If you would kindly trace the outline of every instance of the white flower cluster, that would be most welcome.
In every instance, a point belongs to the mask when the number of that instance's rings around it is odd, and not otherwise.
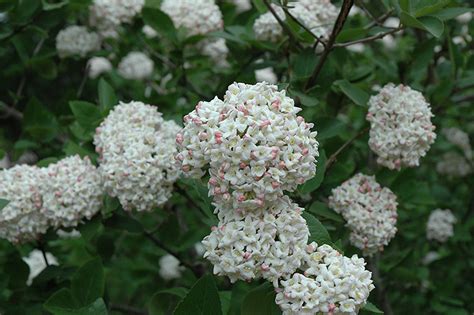
[[[15,243],[31,241],[37,238],[40,234],[44,234],[49,227],[68,227],[77,226],[83,218],[89,219],[100,210],[102,203],[102,185],[100,177],[96,169],[87,157],[83,159],[77,156],[72,156],[64,159],[45,168],[39,168],[35,166],[21,165],[0,172],[0,197],[9,201],[7,205],[0,213],[0,237]]]
[[[451,143],[457,146],[462,150],[464,154],[467,159],[472,159],[473,155],[472,152],[472,148],[470,142],[469,135],[463,131],[458,128],[454,127],[450,127],[452,128],[443,128],[441,131],[442,135]]]
[[[28,265],[29,269],[29,275],[27,281],[27,285],[31,285],[34,279],[48,266],[41,251],[37,249],[30,251],[28,256],[22,258],[24,262]],[[48,252],[45,253],[49,265],[58,265],[58,262],[55,256]]]
[[[319,37],[327,37],[330,33],[338,15],[338,9],[328,0],[297,0],[299,1],[289,3],[291,7],[288,10],[293,16],[314,34]],[[253,28],[255,34],[257,39],[275,42],[279,40],[283,35],[283,30],[272,12],[267,12],[256,19]],[[285,20],[284,10],[280,7],[273,5],[272,7],[279,18],[283,21]]]
[[[276,302],[282,310],[284,315],[319,314],[356,314],[365,305],[370,292],[374,287],[371,278],[371,272],[365,269],[365,262],[363,258],[358,258],[356,254],[350,258],[343,256],[338,252],[328,245],[318,246],[313,242],[307,248],[308,252],[304,260],[303,273],[295,273],[290,279],[281,281],[281,287],[276,297]]]
[[[180,261],[175,257],[169,254],[168,255],[162,256],[159,261],[159,274],[164,280],[169,281],[171,280],[180,278],[184,268],[183,266],[180,266]]]
[[[464,177],[468,175],[472,172],[472,168],[468,161],[460,154],[456,152],[447,152],[442,155],[440,160],[436,163],[436,169],[439,174],[445,175],[453,177]]]
[[[58,52],[59,57],[63,58],[71,56],[76,56],[85,57],[88,53],[100,49],[100,40],[98,35],[94,32],[89,32],[86,27],[82,26],[72,25],[74,26],[69,26],[59,32],[56,37],[56,48]]]
[[[229,63],[227,61],[227,56],[229,52],[225,39],[221,38],[213,39],[204,40],[200,41],[197,45],[203,55],[207,56],[214,62],[217,67],[222,67],[224,68],[229,66]]]
[[[164,121],[156,107],[139,102],[133,102],[127,103],[120,103],[113,109],[97,129],[94,139],[96,150],[100,155],[99,160],[100,164],[99,169],[105,183],[105,189],[112,196],[117,197],[125,210],[130,210],[134,208],[139,211],[150,211],[155,207],[161,206],[170,198],[172,191],[172,186],[180,174],[179,168],[174,161],[174,156],[176,152],[175,138],[180,128],[174,121]]]
[[[268,67],[256,70],[255,71],[255,75],[257,82],[266,82],[272,84],[276,84],[278,83],[278,79],[272,67]]]
[[[332,190],[332,194],[329,198],[329,206],[344,217],[351,232],[350,240],[353,245],[363,251],[364,255],[372,255],[378,251],[383,249],[395,235],[397,230],[396,226],[397,218],[397,205],[396,196],[390,189],[381,187],[375,180],[374,176],[368,176],[360,173],[346,181],[340,186]]]
[[[378,155],[377,162],[381,165],[398,170],[403,166],[415,167],[419,165],[419,159],[424,156],[436,138],[435,127],[431,121],[432,113],[429,105],[426,101],[421,93],[403,85],[396,85],[389,83],[383,87],[377,95],[371,97],[369,101],[369,107],[367,118],[371,125],[369,143],[371,150]]]
[[[176,156],[186,176],[200,177],[208,170],[210,177],[208,184],[209,194],[214,197],[214,201],[227,207],[242,210],[252,209],[264,207],[266,202],[274,201],[286,191],[293,191],[296,187],[314,176],[316,171],[316,158],[318,154],[318,143],[315,138],[316,132],[311,131],[313,124],[304,122],[303,117],[296,115],[301,109],[294,106],[294,101],[285,95],[285,91],[278,91],[276,86],[263,82],[253,85],[235,83],[229,86],[223,101],[216,97],[209,102],[199,102],[195,110],[184,117],[184,129],[176,137],[180,153]]]
[[[154,66],[154,62],[145,54],[141,52],[134,51],[127,54],[120,62],[118,66],[118,73],[123,77],[127,79],[134,80],[141,80],[149,78],[153,73]]]
[[[100,76],[101,74],[106,73],[112,70],[112,65],[111,63],[107,58],[103,57],[92,57],[88,62],[88,74],[89,78],[94,79]]]
[[[250,0],[231,0],[230,2],[236,7],[236,11],[237,13],[241,13],[250,10],[252,7],[252,5]]]
[[[238,280],[249,280],[261,278],[267,279],[277,285],[279,278],[285,278],[291,275],[300,266],[308,240],[309,232],[304,218],[300,215],[303,210],[286,196],[274,202],[271,206],[261,211],[243,216],[232,209],[221,209],[219,226],[213,227],[210,235],[206,236],[202,242],[206,250],[204,255],[214,266],[214,274],[228,276],[232,283]]]
[[[176,28],[182,27],[186,29],[188,36],[199,35],[204,35],[223,28],[223,19],[222,14],[218,6],[216,5],[214,0],[163,0],[161,6],[161,10],[167,14],[171,19]]]
[[[114,38],[118,36],[117,29],[122,23],[130,23],[135,16],[140,13],[145,3],[145,0],[94,0],[92,5],[90,7],[90,14],[89,18],[91,26],[95,26],[103,37],[112,37]]]
[[[429,217],[427,224],[426,231],[428,240],[435,240],[442,243],[447,241],[454,233],[453,225],[458,221],[450,210],[435,209],[437,210],[432,211]]]

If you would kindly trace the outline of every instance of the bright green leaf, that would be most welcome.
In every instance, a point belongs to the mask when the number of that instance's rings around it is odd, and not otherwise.
[[[112,87],[105,79],[101,78],[99,81],[98,85],[99,105],[101,110],[105,113],[118,103],[118,99]]]

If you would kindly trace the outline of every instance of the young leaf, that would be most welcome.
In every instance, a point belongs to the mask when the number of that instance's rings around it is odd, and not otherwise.
[[[214,279],[212,275],[205,275],[197,281],[185,297],[177,306],[173,314],[176,315],[187,315],[191,314],[196,315],[222,315],[221,304]]]
[[[100,258],[96,258],[86,263],[76,271],[72,278],[71,285],[71,292],[73,296],[78,302],[80,306],[87,306],[95,301],[103,295],[105,283],[105,276],[102,264]]]

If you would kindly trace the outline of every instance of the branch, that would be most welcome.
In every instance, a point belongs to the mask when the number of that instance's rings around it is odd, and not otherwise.
[[[391,30],[386,32],[377,34],[372,36],[348,42],[336,44],[332,47],[334,48],[345,47],[356,44],[369,42],[386,36],[397,32],[403,29],[403,28],[404,27],[400,26],[399,27],[391,29]]]
[[[280,25],[287,34],[289,35],[290,39],[296,43],[297,47],[301,48],[300,45],[300,44],[296,38],[295,37],[293,33],[286,24],[278,15],[274,9],[268,1],[269,0],[263,0],[264,3]]]
[[[335,152],[331,155],[327,161],[326,166],[325,172],[327,172],[336,161],[339,154],[345,149],[359,137],[366,133],[369,129],[368,127],[360,131],[355,135],[347,141]]]
[[[113,311],[117,311],[125,314],[134,315],[147,315],[148,313],[146,311],[132,306],[126,305],[121,304],[109,303],[109,309]]]
[[[10,116],[18,120],[22,120],[23,118],[23,113],[22,113],[14,108],[12,107],[10,107],[3,103],[0,103],[0,111],[2,111],[4,112],[6,117],[8,117]]]
[[[282,7],[282,8],[287,15],[296,23],[305,30],[309,33],[315,38],[316,42],[317,43],[315,44],[320,43],[325,47],[326,47],[326,43],[323,41],[307,27],[302,23],[295,17],[294,17],[286,7]],[[316,47],[312,48],[315,49],[315,48]]]
[[[307,82],[305,86],[305,90],[314,85],[320,72],[321,72],[323,66],[333,46],[338,35],[342,29],[351,8],[355,0],[344,0],[341,10],[337,18],[334,26],[324,51],[321,56],[318,64],[315,69],[313,73]]]

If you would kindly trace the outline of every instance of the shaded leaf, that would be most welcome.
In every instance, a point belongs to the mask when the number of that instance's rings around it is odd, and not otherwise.
[[[78,301],[79,306],[86,306],[95,301],[103,295],[105,284],[105,276],[102,264],[100,258],[96,258],[86,263],[76,271],[71,280],[71,292],[75,300]]]
[[[242,303],[241,308],[241,315],[273,315],[282,314],[279,308],[275,302],[275,291],[273,287],[270,283],[265,283],[250,291],[245,297]]]
[[[319,156],[317,164],[316,175],[311,179],[306,182],[302,185],[300,186],[299,191],[304,194],[309,193],[319,188],[324,179],[324,177],[326,162],[327,158],[326,157],[325,151],[321,149],[319,153]]]
[[[333,84],[339,88],[340,88],[343,93],[348,97],[356,104],[362,106],[367,106],[367,104],[369,100],[369,94],[364,91],[346,80],[338,80],[333,83]]]
[[[222,315],[221,305],[216,285],[212,275],[205,275],[196,282],[184,298],[177,306],[173,314],[176,315],[187,315],[191,314],[196,315]]]
[[[304,211],[302,215],[305,219],[307,223],[310,234],[310,236],[308,240],[308,243],[315,241],[318,245],[327,244],[331,245],[332,243],[330,236],[327,230],[321,222],[313,215],[308,212]]]

